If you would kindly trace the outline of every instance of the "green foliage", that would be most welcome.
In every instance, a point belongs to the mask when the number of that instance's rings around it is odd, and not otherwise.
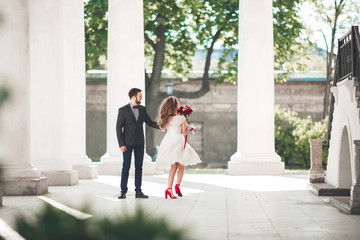
[[[93,69],[98,68],[100,64],[99,59],[100,56],[107,56],[107,40],[108,20],[107,16],[108,8],[108,0],[89,0],[88,2],[84,2],[85,34],[85,43],[86,65],[86,69]]]
[[[169,0],[165,2],[161,1],[144,0],[144,24],[145,34],[149,39],[145,41],[145,54],[150,68],[156,68],[167,69],[185,79],[192,67],[191,57],[195,54],[196,46],[191,36],[192,31],[191,16],[191,9],[187,3],[187,1]],[[164,59],[154,58],[155,54],[161,54],[160,51],[164,51]],[[164,41],[165,46],[164,49],[155,47],[154,45],[162,44],[160,41]],[[150,41],[155,44],[151,46]],[[153,79],[158,81],[161,79]]]
[[[26,220],[22,217],[18,217],[16,221],[17,231],[25,238],[29,240],[47,239],[56,240],[77,240],[82,239],[93,240],[114,240],[118,239],[125,240],[144,240],[142,239],[153,240],[165,239],[172,240],[184,240],[189,238],[185,236],[184,231],[170,227],[168,223],[164,219],[147,217],[142,209],[137,210],[135,214],[116,218],[94,219],[81,220],[56,209],[50,205],[46,205],[42,211],[36,216],[35,220]]]
[[[231,82],[236,83],[237,79],[237,66],[238,54],[236,50],[238,43],[238,27],[239,21],[238,17],[239,7],[239,1],[233,0],[207,0],[202,2],[205,7],[198,13],[196,18],[197,22],[196,33],[199,42],[206,50],[210,44],[216,30],[222,30],[221,39],[224,51],[218,63],[218,73],[214,84],[221,84],[224,82]],[[273,0],[274,56],[274,68],[284,70],[288,72],[293,72],[296,70],[304,70],[306,64],[299,59],[303,58],[307,58],[306,47],[311,47],[311,44],[307,37],[302,38],[305,28],[301,22],[299,15],[299,8],[304,0]],[[280,75],[274,80],[279,81],[285,81],[288,75]],[[233,56],[229,54],[236,52]],[[228,60],[230,55],[231,61]]]
[[[138,210],[133,216],[129,215],[125,217],[121,218],[113,219],[105,219],[99,222],[99,223],[96,235],[97,235],[97,239],[122,239],[135,240],[150,239],[148,240],[157,239],[162,239],[177,240],[188,239],[185,235],[181,230],[174,229],[169,226],[165,219],[149,219],[142,210]]]
[[[215,43],[217,42],[221,43],[224,48],[222,55],[218,62],[218,73],[215,81],[215,85],[225,82],[237,82],[237,53],[231,56],[236,50],[238,43],[238,32],[239,10],[239,0],[204,0],[202,1],[195,1],[191,4],[196,5],[193,12],[194,28],[194,35],[196,38],[197,45],[202,46],[211,55]]]
[[[18,233],[26,239],[32,240],[33,239],[51,239],[55,240],[72,239],[95,239],[89,236],[87,226],[90,220],[81,220],[69,215],[64,212],[60,211],[49,205],[45,205],[45,208],[37,215],[35,220],[27,220],[21,216],[16,219],[16,226]]]
[[[302,168],[310,168],[310,146],[309,139],[325,139],[325,137],[327,126],[327,120],[323,120],[319,122],[315,122],[309,117],[302,119],[299,117],[297,113],[290,110],[280,109],[277,105],[275,108],[275,149],[287,166],[293,165]],[[323,146],[323,163],[326,164],[327,160],[327,148]]]
[[[218,63],[218,77],[215,84],[220,84],[224,82],[237,82],[237,53],[235,54],[238,42],[238,22],[239,0],[204,0],[200,1],[184,0],[155,1],[144,0],[144,29],[148,38],[145,44],[145,55],[147,59],[147,68],[155,68],[166,69],[186,80],[188,74],[192,67],[191,58],[194,54],[197,46],[202,46],[206,51],[216,42],[220,42],[224,47],[224,52]],[[309,40],[300,38],[304,28],[299,18],[299,6],[305,0],[273,0],[275,69],[283,69],[288,71],[301,70],[306,66],[295,59],[305,56],[304,47],[309,44]],[[99,67],[99,57],[107,54],[107,10],[108,0],[89,0],[85,5],[86,69]],[[164,36],[165,46],[163,50],[155,47],[161,38],[162,32]],[[155,59],[156,51],[164,51],[164,58]],[[220,30],[219,36],[215,35]],[[289,62],[296,62],[290,65]]]
[[[311,44],[307,37],[303,38],[300,36],[307,36],[304,34],[305,27],[301,22],[301,20],[299,15],[301,3],[305,0],[273,0],[273,10],[274,44],[274,62],[275,60],[274,68],[277,70],[285,70],[289,72],[292,72],[296,70],[303,70],[307,66],[298,59],[307,56],[305,49],[311,47]]]
[[[5,88],[0,88],[0,108],[2,105],[9,96],[9,91]]]

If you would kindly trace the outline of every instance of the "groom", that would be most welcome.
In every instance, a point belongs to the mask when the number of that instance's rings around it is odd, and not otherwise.
[[[128,190],[127,186],[132,153],[134,150],[135,162],[135,198],[148,198],[148,196],[142,193],[141,187],[142,181],[142,171],[144,152],[144,140],[143,123],[145,122],[148,126],[159,129],[157,123],[151,120],[146,111],[145,107],[140,105],[142,98],[141,90],[137,88],[131,88],[128,94],[130,98],[130,103],[120,108],[118,112],[117,124],[116,127],[117,137],[120,149],[123,153],[123,163],[121,177],[121,192],[118,198],[122,199],[126,198],[126,194]]]

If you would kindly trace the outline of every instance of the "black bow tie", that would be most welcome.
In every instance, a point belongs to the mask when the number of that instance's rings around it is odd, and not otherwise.
[[[132,109],[138,109],[140,107],[137,105],[132,107],[134,108]]]

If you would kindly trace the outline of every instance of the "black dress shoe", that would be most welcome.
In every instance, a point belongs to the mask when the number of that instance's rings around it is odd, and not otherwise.
[[[126,193],[120,193],[118,197],[118,199],[125,199],[126,197]]]
[[[136,191],[135,198],[149,198],[149,197],[141,192],[137,192]]]

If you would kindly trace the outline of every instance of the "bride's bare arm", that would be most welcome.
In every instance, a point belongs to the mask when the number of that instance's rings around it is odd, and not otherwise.
[[[186,134],[187,129],[186,126],[186,121],[184,121],[181,126],[181,134]]]

